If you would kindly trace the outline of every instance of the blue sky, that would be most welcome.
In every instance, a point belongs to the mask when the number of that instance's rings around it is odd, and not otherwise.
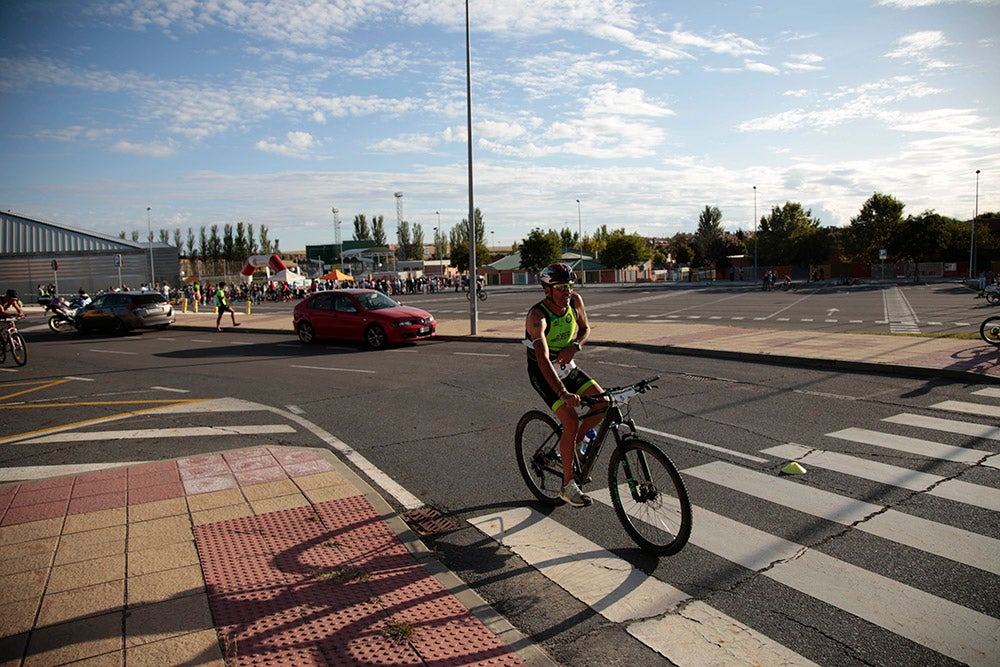
[[[694,229],[705,205],[720,207],[726,229],[753,229],[755,192],[758,216],[787,201],[799,201],[825,224],[845,226],[874,191],[892,194],[914,215],[927,209],[970,220],[976,204],[976,170],[980,168],[978,211],[999,211],[1000,151],[1000,0],[675,1],[641,0],[470,0],[475,202],[484,214],[489,243],[510,245],[535,227],[591,231],[601,224],[660,238]],[[391,242],[396,235],[396,192],[402,192],[403,218],[422,227],[427,242],[438,224],[448,230],[468,215],[464,3],[460,0],[3,0],[0,4],[0,124],[6,161],[0,183],[0,208],[107,234],[146,230],[148,206],[154,231],[244,222],[265,227],[285,251],[334,240],[332,207],[338,208],[344,239],[351,238],[354,214],[383,215]]]

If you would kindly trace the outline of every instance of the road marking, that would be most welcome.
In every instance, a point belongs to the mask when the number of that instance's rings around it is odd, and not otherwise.
[[[65,379],[69,380],[80,381],[90,382],[97,381],[93,378],[88,378],[72,376],[65,376]]]
[[[669,659],[674,664],[697,665],[728,664],[768,664],[801,665],[812,664],[783,646],[702,602],[693,600],[684,592],[641,571],[591,541],[531,508],[521,507],[469,519],[470,524],[517,555],[544,575],[605,618],[616,623],[631,623],[628,632]],[[681,602],[688,602],[679,610]]]
[[[370,374],[375,374],[376,372],[371,370],[353,369],[333,367],[302,365],[293,365],[290,367],[294,368],[335,371],[340,372],[348,372]]]
[[[884,319],[888,321],[891,333],[920,333],[919,321],[906,297],[898,286],[893,286],[882,291],[884,315]]]
[[[745,459],[757,463],[770,463],[769,459],[763,458],[703,442],[687,438],[679,435],[658,431],[644,427],[637,427],[637,430],[655,435],[662,438],[679,442],[722,453],[739,458]]]
[[[913,414],[909,413],[902,413],[882,420],[892,423],[965,435],[983,439],[1000,440],[1000,427],[989,426],[985,425]]]
[[[994,666],[1000,662],[1000,620],[819,552],[695,506],[691,543],[712,553],[936,651],[970,665]],[[610,502],[606,490],[590,495],[597,500]]]
[[[169,392],[182,393],[190,393],[190,390],[175,388],[160,386],[152,386],[151,389],[160,390]]]
[[[510,357],[510,354],[492,353],[481,353],[459,352],[453,352],[452,354],[456,356],[465,356],[488,357]]]
[[[995,417],[1000,418],[1000,406],[993,406],[969,402],[949,400],[930,405],[930,408],[957,412],[985,417]]]
[[[295,405],[287,405],[285,408],[294,414],[301,415],[305,414],[305,410]]]
[[[827,436],[860,443],[867,444],[938,459],[971,464],[975,464],[995,453],[975,449],[946,445],[938,442],[890,434],[858,428],[850,428],[826,434]]]
[[[844,525],[902,544],[995,574],[1000,574],[1000,540],[995,539],[955,527],[840,495],[793,481],[740,467],[723,461],[718,461],[683,470],[681,474],[692,476],[781,506]]]
[[[1000,512],[1000,489],[993,488],[891,465],[876,462],[838,453],[809,448],[791,443],[766,449],[762,452],[782,459],[799,461],[807,468],[813,466],[877,482],[928,494],[966,504]]]
[[[977,395],[996,398],[1000,398],[1000,388],[994,387],[990,387],[981,389],[972,392],[973,395]]]
[[[108,354],[129,355],[138,355],[138,352],[118,350],[100,349],[91,349],[87,352]]]
[[[222,427],[172,427],[145,429],[130,429],[113,431],[65,432],[21,441],[20,444],[41,444],[63,442],[109,441],[160,438],[207,437],[231,435],[256,435],[282,433],[295,433],[294,427],[282,424],[263,424],[259,425],[238,425]]]
[[[13,482],[17,481],[45,479],[52,477],[59,477],[80,474],[114,468],[141,465],[149,461],[128,461],[126,462],[111,462],[92,464],[33,466],[0,469],[0,482]]]

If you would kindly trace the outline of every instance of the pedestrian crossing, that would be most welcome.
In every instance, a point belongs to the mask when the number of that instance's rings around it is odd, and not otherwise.
[[[882,419],[876,428],[849,427],[827,433],[814,447],[791,442],[757,451],[771,466],[757,466],[741,457],[738,464],[719,459],[683,469],[694,504],[693,531],[687,548],[672,559],[700,558],[698,550],[759,576],[909,642],[931,662],[955,661],[970,665],[1000,665],[1000,590],[1000,531],[984,534],[921,515],[920,506],[898,501],[899,493],[851,497],[840,484],[818,475],[800,477],[776,476],[779,462],[796,460],[809,471],[829,471],[901,491],[906,499],[925,494],[940,499],[962,517],[964,507],[979,513],[1000,513],[1000,480],[997,469],[1000,429],[981,421],[992,421],[1000,391],[990,388],[970,392],[970,401],[942,401],[929,407],[945,416],[918,415],[904,412]],[[626,625],[630,634],[676,664],[815,664],[806,650],[795,651],[768,637],[765,628],[751,628],[750,619],[735,618],[714,607],[712,594],[689,594],[630,565],[558,523],[559,512],[547,517],[528,508],[480,514],[470,522],[604,617]],[[786,515],[793,522],[809,516],[833,526],[815,544],[786,535],[777,535],[724,514],[704,485],[739,499],[733,513],[747,517],[746,506],[759,504],[767,515]],[[852,546],[868,544],[879,559],[891,561],[898,552],[921,561],[915,567],[945,581],[947,594],[915,577],[898,576],[893,568],[865,567],[865,558],[824,548],[827,541],[850,537]],[[948,587],[949,577],[963,575],[982,581],[987,605],[966,602]],[[587,491],[599,503],[611,507],[607,488]],[[838,442],[851,452],[874,447],[873,456],[835,451]],[[962,479],[972,467],[981,471],[969,481]],[[905,465],[886,464],[881,455]],[[933,474],[930,469],[952,471],[947,475]],[[898,499],[885,504],[878,501],[885,496]],[[707,502],[699,504],[697,487]]]
[[[649,314],[623,313],[597,311],[591,314],[596,307],[588,306],[588,313],[591,320],[613,319],[624,319],[647,323],[673,323],[687,321],[727,322],[772,321],[785,323],[862,325],[889,326],[890,333],[904,333],[917,334],[921,333],[920,324],[914,320],[890,319],[867,320],[850,318],[818,317],[802,317],[798,318],[782,317],[771,318],[761,317],[685,314]],[[524,317],[524,311],[500,310],[487,310],[480,308],[476,311],[480,318],[488,319],[492,318],[519,319]],[[968,328],[974,324],[966,321],[927,321],[922,323],[926,327],[957,328]],[[434,308],[435,317],[468,315],[468,308],[456,309]],[[620,306],[620,302],[608,305]]]

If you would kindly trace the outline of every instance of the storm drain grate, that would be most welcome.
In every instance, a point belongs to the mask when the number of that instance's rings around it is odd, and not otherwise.
[[[449,517],[445,517],[436,508],[427,506],[408,511],[403,514],[404,519],[414,531],[421,535],[432,535],[457,529],[459,525],[457,521]]]

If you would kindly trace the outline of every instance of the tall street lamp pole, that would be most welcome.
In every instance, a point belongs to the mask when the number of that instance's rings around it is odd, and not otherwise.
[[[469,212],[468,222],[469,234],[469,269],[470,309],[470,335],[478,335],[478,310],[476,288],[476,230],[473,187],[473,137],[472,114],[471,79],[471,50],[469,8],[469,0],[465,1],[466,32],[467,112],[468,190]]]
[[[153,238],[151,228],[151,207],[147,207],[147,218],[148,240],[148,248],[150,263],[150,276],[149,287],[152,291],[155,279],[154,262],[152,244],[152,240]]]
[[[582,270],[582,239],[583,241],[582,232],[582,218],[581,203],[580,199],[575,199],[578,206],[578,256],[579,256],[577,269],[581,269],[580,281],[581,285],[584,283],[583,278],[584,274]]]
[[[969,273],[970,278],[974,278],[975,252],[974,254],[975,242],[975,234],[978,215],[978,200],[979,180],[980,170],[976,169],[976,189],[975,200],[974,217],[972,222],[970,248]]]
[[[758,222],[757,217],[757,189],[755,185],[753,186],[754,198],[754,279],[755,282],[757,280],[758,262],[758,237],[757,226]]]

